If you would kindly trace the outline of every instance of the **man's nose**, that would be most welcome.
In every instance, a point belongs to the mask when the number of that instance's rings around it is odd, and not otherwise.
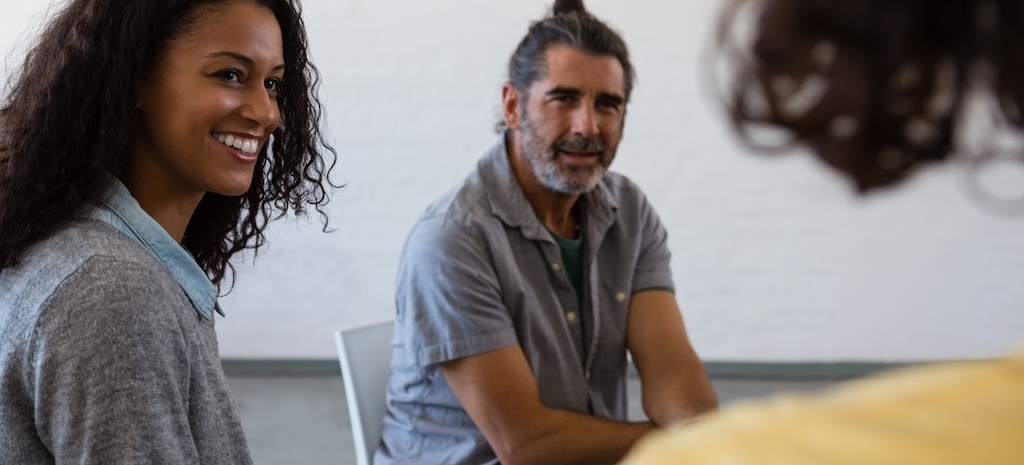
[[[599,132],[596,115],[594,109],[587,105],[582,105],[573,112],[572,127],[572,134],[587,137],[591,137],[596,136]]]

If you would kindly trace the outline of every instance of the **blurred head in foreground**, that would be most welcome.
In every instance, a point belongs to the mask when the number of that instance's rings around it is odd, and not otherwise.
[[[726,75],[724,97],[733,128],[743,140],[761,151],[805,145],[819,158],[851,180],[859,192],[897,184],[925,164],[950,160],[954,154],[974,161],[1007,156],[1021,162],[1022,149],[1006,150],[995,146],[994,138],[964,129],[975,124],[986,130],[1019,130],[1024,122],[1024,2],[1012,0],[854,0],[839,2],[824,0],[733,0],[725,10],[717,33],[716,72]],[[988,112],[965,111],[975,99],[988,102]],[[766,133],[777,139],[767,143]]]

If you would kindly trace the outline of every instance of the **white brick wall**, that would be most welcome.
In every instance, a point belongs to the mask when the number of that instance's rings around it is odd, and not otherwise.
[[[719,1],[589,0],[590,9],[620,30],[630,44],[639,78],[615,169],[632,177],[647,192],[669,230],[679,297],[691,335],[701,355],[710,360],[781,361],[891,361],[997,356],[1024,340],[1024,220],[994,217],[972,203],[961,187],[959,171],[952,167],[927,171],[902,189],[858,199],[845,184],[804,155],[769,158],[747,154],[727,133],[719,110],[698,79],[702,54]],[[337,179],[348,185],[335,196],[331,209],[333,234],[321,234],[315,222],[278,223],[255,269],[241,264],[238,286],[222,302],[230,317],[218,322],[224,358],[333,358],[330,330],[385,318],[392,314],[394,268],[407,231],[427,203],[463,178],[491,141],[505,62],[530,21],[546,12],[547,1],[413,0],[304,0],[313,56],[323,74],[330,138],[341,155]],[[0,49],[7,57],[16,44],[26,42],[25,21],[44,10],[46,2],[6,0],[0,24]]]

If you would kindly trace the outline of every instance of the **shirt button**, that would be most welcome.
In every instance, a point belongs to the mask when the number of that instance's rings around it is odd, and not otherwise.
[[[585,374],[585,377],[587,381],[589,381],[591,377],[591,373],[588,369]]]
[[[556,272],[560,272],[561,271],[561,267],[559,263],[552,263],[551,266],[552,270]]]
[[[577,316],[576,312],[568,312],[566,315],[567,320],[571,323],[573,323],[577,320]]]
[[[615,297],[618,302],[623,302],[626,300],[626,296],[624,293],[620,292]]]

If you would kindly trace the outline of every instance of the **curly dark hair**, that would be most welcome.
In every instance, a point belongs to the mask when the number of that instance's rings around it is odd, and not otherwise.
[[[118,175],[135,130],[134,111],[140,77],[151,71],[174,40],[188,33],[204,6],[227,3],[232,0],[72,0],[44,29],[37,44],[28,53],[20,73],[8,86],[7,95],[0,109],[0,269],[14,266],[27,247],[50,235],[88,208],[106,188],[104,171]],[[218,287],[231,269],[229,259],[244,249],[256,249],[265,243],[264,231],[268,222],[290,213],[304,214],[309,206],[318,210],[325,230],[328,222],[324,208],[329,200],[330,172],[336,161],[336,153],[321,135],[322,106],[316,94],[320,75],[307,57],[307,40],[298,0],[247,0],[269,8],[279,23],[283,38],[286,79],[277,93],[282,122],[260,155],[251,187],[243,196],[229,197],[207,192],[190,220],[182,242]]]
[[[736,132],[751,146],[769,151],[801,144],[816,152],[816,156],[851,179],[860,192],[897,183],[925,164],[948,159],[956,149],[955,133],[963,118],[962,106],[973,86],[980,85],[995,97],[1002,117],[1012,128],[1024,125],[1024,4],[1018,0],[733,0],[724,13],[719,24],[715,58],[730,60],[724,99]],[[769,146],[759,139],[762,127],[781,129],[790,140]]]

